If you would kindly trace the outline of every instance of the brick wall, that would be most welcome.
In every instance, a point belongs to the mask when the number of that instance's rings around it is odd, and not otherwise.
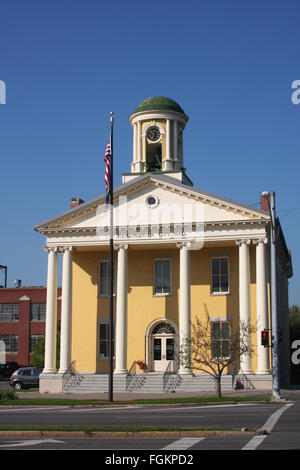
[[[4,304],[19,303],[19,321],[0,321],[0,335],[18,335],[18,352],[6,352],[6,361],[16,361],[21,366],[25,366],[30,364],[30,335],[45,335],[45,321],[31,321],[30,317],[31,307],[31,303],[46,303],[47,288],[43,287],[33,287],[11,288],[0,288],[0,304]],[[61,301],[58,298],[58,318],[60,318]],[[61,288],[58,288],[58,297],[61,297]]]

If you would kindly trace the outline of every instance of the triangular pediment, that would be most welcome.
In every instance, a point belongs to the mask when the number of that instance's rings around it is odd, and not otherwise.
[[[184,221],[193,222],[200,217],[203,223],[208,224],[228,223],[265,220],[270,220],[266,212],[211,194],[193,188],[183,184],[168,176],[161,175],[145,174],[115,189],[114,194],[114,212],[118,211],[114,221],[116,225],[142,225],[146,224],[179,222],[182,216]],[[75,229],[79,230],[93,228],[107,224],[108,219],[104,217],[105,196],[103,195],[72,209],[71,209],[36,226],[35,230],[42,232],[49,230]]]

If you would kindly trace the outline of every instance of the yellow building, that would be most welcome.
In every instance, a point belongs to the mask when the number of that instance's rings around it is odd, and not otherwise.
[[[133,156],[130,173],[123,174],[122,185],[114,190],[114,389],[120,391],[132,390],[147,391],[190,390],[212,389],[214,385],[208,374],[193,367],[190,361],[185,361],[182,352],[190,343],[193,326],[198,318],[203,322],[208,312],[215,349],[226,353],[232,331],[244,323],[254,325],[257,330],[246,339],[250,350],[223,373],[223,388],[231,388],[237,379],[245,386],[260,388],[271,388],[270,349],[261,345],[261,330],[270,328],[269,285],[269,245],[270,217],[268,211],[251,207],[195,189],[185,171],[183,159],[183,134],[188,118],[177,103],[166,97],[152,97],[142,102],[130,117],[133,133]],[[45,363],[40,382],[41,392],[78,391],[107,390],[109,362],[109,212],[105,204],[105,194],[89,201],[74,200],[71,209],[36,226],[36,230],[47,237],[48,264]],[[288,279],[292,274],[291,261],[280,226],[277,221],[278,285],[279,324],[282,332],[280,363],[281,379],[286,383],[289,379],[288,314]],[[57,257],[62,253],[62,293],[60,367],[56,370],[56,337]],[[146,368],[140,375],[136,363],[139,359],[146,364]],[[71,368],[78,373],[70,375]]]

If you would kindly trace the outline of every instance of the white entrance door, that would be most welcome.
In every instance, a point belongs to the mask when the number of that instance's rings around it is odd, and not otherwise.
[[[160,372],[164,372],[169,362],[171,361],[171,371],[174,371],[175,362],[174,345],[174,336],[153,336],[153,357],[154,371]]]

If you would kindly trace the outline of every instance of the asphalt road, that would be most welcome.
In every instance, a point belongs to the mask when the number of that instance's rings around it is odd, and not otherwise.
[[[291,401],[287,402],[264,404],[246,404],[234,405],[228,404],[204,406],[169,406],[123,407],[115,406],[110,408],[26,407],[0,408],[0,424],[55,425],[61,424],[78,425],[135,425],[152,426],[156,425],[173,426],[221,426],[233,428],[240,431],[244,428],[267,428],[268,434],[257,436],[250,436],[246,433],[235,436],[224,435],[220,436],[207,436],[191,438],[112,438],[82,438],[50,437],[40,438],[10,437],[0,436],[0,450],[23,450],[27,449],[42,450],[47,449],[58,450],[101,450],[103,458],[110,458],[116,454],[134,456],[134,452],[140,451],[148,459],[151,451],[156,452],[162,451],[174,453],[185,452],[195,452],[195,459],[193,464],[197,463],[197,452],[208,450],[300,450],[300,397],[299,390],[292,390],[281,394]],[[137,467],[146,463],[140,460],[139,464],[132,463],[131,467]]]
[[[282,406],[282,404],[224,405],[198,406],[183,406],[135,407],[91,408],[51,407],[7,408],[0,408],[0,421],[1,425],[10,424],[15,425],[19,424],[34,425],[121,425],[154,426],[221,426],[233,428],[239,430],[243,428],[261,428],[270,415]]]
[[[176,455],[183,451],[193,453],[195,460],[199,451],[210,450],[300,450],[300,402],[266,405],[236,405],[197,407],[197,406],[145,408],[84,409],[58,408],[44,409],[38,408],[17,409],[19,408],[0,409],[0,424],[23,424],[116,424],[160,424],[169,425],[173,424],[195,426],[222,425],[241,429],[245,427],[262,427],[267,430],[267,434],[252,436],[248,434],[212,436],[200,436],[176,438],[103,438],[69,438],[58,436],[54,436],[42,438],[36,437],[0,437],[0,450],[36,449],[69,450],[102,450],[101,458],[110,458],[114,455],[136,455],[134,451],[138,451],[148,460],[150,451],[162,451]]]

